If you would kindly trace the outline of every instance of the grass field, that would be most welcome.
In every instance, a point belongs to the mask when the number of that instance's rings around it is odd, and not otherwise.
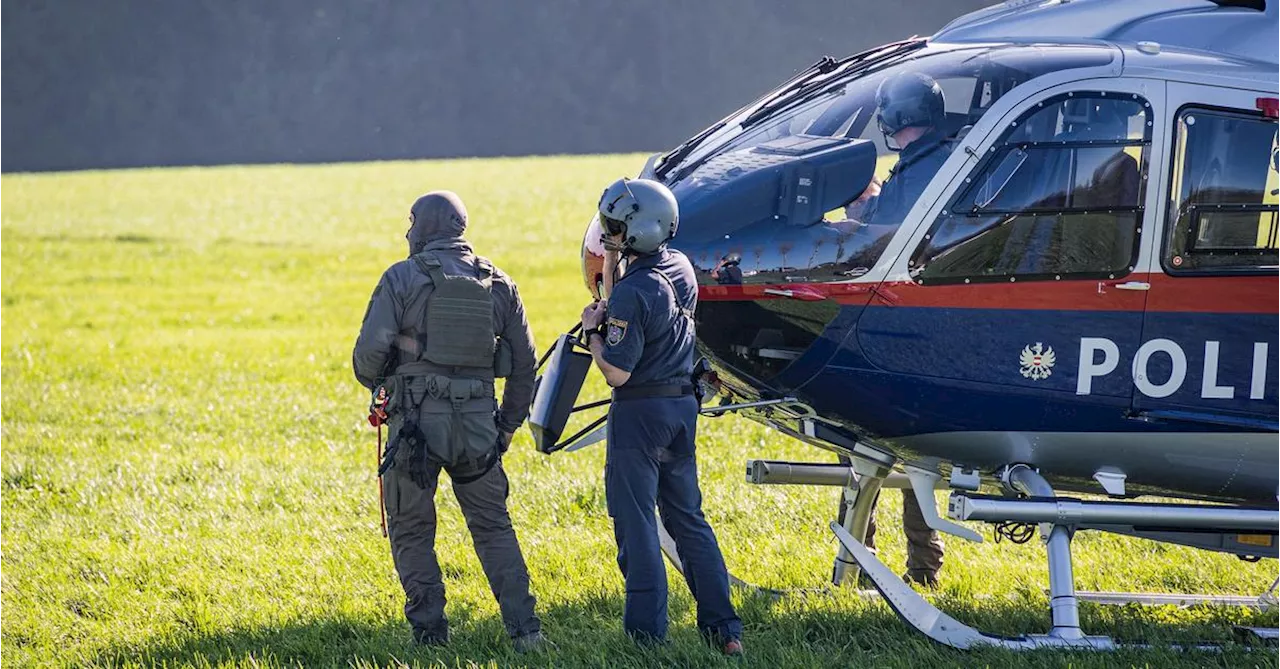
[[[713,666],[726,663],[697,639],[691,599],[672,572],[673,645],[641,652],[621,632],[622,588],[603,499],[601,448],[549,458],[536,453],[522,431],[507,459],[515,523],[526,551],[546,631],[560,647],[553,655],[525,659],[511,651],[450,491],[440,493],[441,527],[437,546],[446,574],[455,643],[439,651],[412,648],[400,610],[403,598],[377,523],[373,430],[363,421],[367,397],[350,373],[350,349],[370,291],[385,266],[404,256],[407,207],[416,195],[433,188],[453,188],[469,203],[473,244],[518,280],[541,347],[574,322],[587,297],[578,273],[577,244],[602,186],[639,166],[640,156],[127,171],[3,176],[3,412],[2,635],[5,666],[558,666]],[[741,478],[748,457],[822,459],[826,456],[735,418],[703,420],[699,452],[708,513],[736,574],[764,586],[807,589],[777,602],[738,593],[749,657],[742,667],[1106,666],[1277,666],[1274,652],[1183,653],[1165,648],[1101,656],[1077,653],[952,652],[912,635],[882,603],[823,588],[835,550],[826,524],[837,503],[832,489],[750,487]],[[950,537],[940,607],[990,633],[1042,632],[1047,628],[1046,567],[1038,543],[967,545]],[[1077,585],[1083,589],[1258,594],[1276,577],[1276,563],[1246,564],[1228,557],[1085,532],[1076,540]],[[1082,606],[1087,631],[1155,641],[1230,640],[1230,624],[1276,625],[1276,614],[1216,608]],[[887,494],[880,510],[882,557],[900,571],[904,558],[899,495]],[[585,396],[602,394],[598,375]]]

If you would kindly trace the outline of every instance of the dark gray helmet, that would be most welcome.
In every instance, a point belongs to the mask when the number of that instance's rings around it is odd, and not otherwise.
[[[605,234],[601,241],[608,250],[645,254],[654,252],[675,235],[678,227],[678,205],[674,196],[666,186],[654,180],[622,178],[610,185],[604,192],[598,204],[599,220]],[[608,236],[622,234],[621,244],[614,243]]]
[[[930,76],[917,72],[907,72],[890,77],[881,82],[876,92],[876,117],[880,130],[888,137],[907,127],[939,127],[945,119],[945,99],[940,85]]]

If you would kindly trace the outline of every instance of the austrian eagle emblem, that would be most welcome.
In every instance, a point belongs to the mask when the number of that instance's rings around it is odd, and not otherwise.
[[[1035,380],[1039,380],[1049,377],[1052,373],[1052,369],[1056,361],[1056,356],[1051,346],[1046,348],[1039,341],[1033,346],[1027,345],[1020,354],[1020,371],[1023,377]]]

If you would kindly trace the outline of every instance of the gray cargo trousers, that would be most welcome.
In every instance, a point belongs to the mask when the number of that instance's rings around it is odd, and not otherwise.
[[[910,489],[904,489],[903,494],[903,527],[907,542],[906,575],[912,579],[921,582],[935,580],[943,564],[944,549],[937,532],[928,527],[924,519],[919,503]],[[873,512],[867,531],[864,545],[873,550],[875,546],[874,540],[877,529]]]
[[[442,640],[448,637],[448,622],[444,612],[446,601],[442,574],[434,547],[437,519],[434,498],[441,468],[428,466],[428,486],[420,487],[398,467],[393,467],[384,474],[382,482],[389,534],[394,564],[406,594],[405,613],[417,640]],[[508,479],[500,461],[479,479],[465,484],[453,483],[453,488],[493,595],[498,602],[506,631],[513,638],[540,631],[540,622],[535,613],[535,600],[530,591],[529,575],[506,505],[509,488]]]

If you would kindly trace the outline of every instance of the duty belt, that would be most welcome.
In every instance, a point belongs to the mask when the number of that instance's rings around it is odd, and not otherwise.
[[[462,379],[433,374],[426,374],[425,379],[427,396],[436,400],[447,400],[454,404],[456,408],[467,400],[481,398],[490,398],[494,396],[494,390],[492,382],[487,382],[475,379]]]
[[[694,395],[694,386],[687,384],[673,384],[669,385],[658,385],[616,388],[613,392],[613,398],[616,401],[655,398],[668,398]]]

